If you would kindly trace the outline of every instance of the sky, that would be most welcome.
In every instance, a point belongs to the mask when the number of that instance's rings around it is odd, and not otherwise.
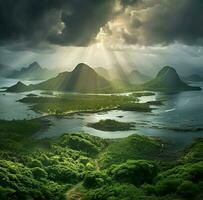
[[[28,0],[0,0],[0,64],[12,66],[16,68],[24,67],[35,61],[44,67],[62,70],[72,70],[79,62],[84,62],[88,64],[92,67],[119,68],[129,71],[136,69],[146,73],[154,74],[163,66],[168,65],[177,69],[177,71],[185,74],[194,73],[203,73],[203,0]]]

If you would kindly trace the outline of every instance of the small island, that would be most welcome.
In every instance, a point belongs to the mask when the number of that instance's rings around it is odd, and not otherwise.
[[[28,97],[38,97],[38,95],[36,94],[31,93],[26,95]]]
[[[132,130],[134,127],[135,126],[131,123],[120,122],[115,120],[107,119],[105,120],[100,120],[99,122],[93,123],[88,123],[87,126],[91,127],[98,130],[107,131],[125,131]]]

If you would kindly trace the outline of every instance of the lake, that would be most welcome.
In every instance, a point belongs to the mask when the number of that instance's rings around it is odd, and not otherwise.
[[[164,105],[159,107],[154,106],[154,110],[150,113],[144,113],[128,111],[120,111],[116,110],[112,111],[89,114],[77,114],[60,118],[50,116],[44,117],[45,120],[49,120],[51,122],[51,126],[47,129],[39,132],[36,135],[37,138],[54,137],[67,133],[78,132],[84,132],[104,138],[121,138],[135,133],[150,136],[155,136],[167,141],[171,142],[181,147],[190,143],[194,138],[203,137],[203,91],[189,91],[171,94],[161,93],[157,93],[153,96],[140,97],[140,102],[145,102],[154,100],[163,101]],[[24,97],[29,93],[40,95],[42,91],[32,91],[34,92],[16,93],[10,93],[0,92],[0,119],[10,120],[15,119],[30,119],[43,116],[41,114],[30,110],[29,105],[21,103],[16,101]],[[90,122],[96,122],[102,119],[114,119],[123,122],[131,122],[135,124],[135,130],[110,132],[96,130],[85,125]],[[10,86],[18,80],[0,79],[0,87]],[[192,85],[197,85],[203,87],[203,82]],[[26,83],[37,83],[32,81]]]

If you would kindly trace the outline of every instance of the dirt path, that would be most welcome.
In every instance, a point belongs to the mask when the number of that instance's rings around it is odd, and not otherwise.
[[[78,188],[82,186],[83,182],[79,182],[79,183],[75,185],[67,191],[66,195],[66,199],[69,200],[81,200],[82,199],[80,193],[76,192]]]
[[[100,171],[100,167],[98,161],[97,160],[93,161],[95,162],[95,166],[97,171]]]

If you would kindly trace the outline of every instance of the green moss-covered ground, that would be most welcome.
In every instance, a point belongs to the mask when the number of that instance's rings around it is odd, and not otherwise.
[[[40,199],[59,200],[66,199],[79,200],[141,200],[182,200],[192,199],[199,200],[203,199],[203,140],[201,139],[195,141],[181,152],[177,152],[170,146],[157,139],[138,135],[133,135],[123,139],[109,140],[98,138],[84,133],[66,134],[58,138],[36,140],[33,136],[34,133],[48,125],[43,121],[38,119],[27,121],[0,121],[0,135],[1,139],[0,154],[0,200],[17,200]]]

